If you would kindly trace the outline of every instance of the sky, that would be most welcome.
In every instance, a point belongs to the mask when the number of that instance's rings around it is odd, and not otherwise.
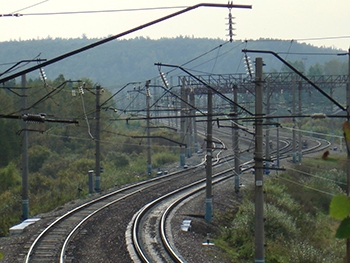
[[[206,0],[171,0],[150,0],[146,1],[134,0],[101,0],[97,1],[75,0],[0,0],[0,14],[12,14],[16,13],[24,15],[19,17],[5,16],[0,17],[0,42],[15,40],[20,40],[54,38],[78,38],[84,36],[88,38],[104,38],[108,36],[119,34],[136,27],[180,10],[186,6],[190,6],[202,3],[212,3],[227,4],[228,1]],[[268,38],[295,41],[321,47],[331,47],[337,49],[348,50],[350,46],[350,17],[348,13],[350,6],[350,0],[237,0],[233,4],[242,5],[252,5],[252,9],[233,8],[231,12],[235,23],[234,40],[256,40],[262,38]],[[175,17],[127,35],[123,38],[147,37],[154,39],[183,36],[199,38],[217,38],[228,40],[228,19],[229,12],[228,8],[206,7],[201,7]],[[113,12],[104,12],[77,14],[50,14],[55,13],[90,11],[102,11],[105,10],[120,10]],[[181,8],[163,8],[165,7],[183,7]],[[146,9],[163,7],[160,9]]]

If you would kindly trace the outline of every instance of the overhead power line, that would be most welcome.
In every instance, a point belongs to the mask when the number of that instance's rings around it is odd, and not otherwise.
[[[332,36],[330,37],[321,37],[307,38],[301,39],[303,38],[298,39],[294,39],[294,41],[305,41],[320,40],[335,39],[350,38],[350,36]]]
[[[23,9],[9,14],[0,14],[0,17],[11,17],[32,16],[41,16],[62,15],[72,15],[87,14],[106,13],[125,12],[146,11],[162,10],[169,9],[175,9],[186,8],[189,6],[175,6],[171,7],[160,7],[142,8],[122,9],[118,9],[98,10],[74,11],[53,12],[33,13],[27,13],[21,14],[17,12],[21,11],[25,9]]]
[[[202,4],[197,4],[189,7],[170,14],[162,17],[158,19],[152,21],[138,26],[134,28],[128,30],[116,35],[114,35],[96,42],[75,50],[59,56],[45,62],[38,66],[32,67],[12,75],[4,78],[0,79],[0,83],[3,83],[7,81],[33,71],[41,67],[45,67],[46,66],[57,62],[64,59],[82,52],[96,47],[129,34],[140,30],[156,24],[174,17],[190,11],[202,7],[237,8],[250,9],[253,7],[250,5],[236,5],[231,3],[227,4],[222,4],[200,3]]]
[[[45,0],[40,2],[29,6],[15,11],[13,12],[12,13],[12,14],[17,13],[24,10],[28,9],[32,7],[37,6],[41,4],[49,1],[50,0]]]

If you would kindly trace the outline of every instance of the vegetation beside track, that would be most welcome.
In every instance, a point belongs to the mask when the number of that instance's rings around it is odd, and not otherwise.
[[[291,262],[296,263],[343,262],[346,252],[345,241],[334,237],[339,222],[329,216],[329,207],[332,197],[344,191],[346,186],[346,173],[344,168],[346,157],[342,156],[328,161],[317,158],[305,159],[302,164],[296,164],[282,173],[270,175],[266,178],[264,186],[265,193],[265,208],[266,262],[274,263]],[[237,213],[230,211],[219,216],[222,223],[220,234],[216,237],[215,244],[224,249],[226,255],[234,262],[250,262],[254,256],[254,189],[252,185],[242,189],[242,201]],[[237,199],[236,195],[231,197]]]

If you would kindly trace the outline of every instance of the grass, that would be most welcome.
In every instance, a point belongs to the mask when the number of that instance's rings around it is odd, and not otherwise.
[[[342,191],[341,181],[345,179],[344,165],[344,157],[340,156],[327,162],[321,158],[305,159],[301,165],[296,165],[291,172],[286,172],[274,178],[267,179],[264,184],[265,198],[264,212],[265,216],[265,239],[267,246],[265,250],[266,262],[273,263],[316,263],[323,262],[342,263],[345,255],[345,242],[335,238],[336,221],[329,217],[329,206],[332,196]],[[244,198],[236,214],[228,214],[222,215],[223,222],[220,233],[216,238],[215,243],[223,249],[230,258],[231,262],[251,262],[254,254],[254,187],[246,187],[243,191]],[[227,225],[228,217],[232,222]],[[281,180],[285,177],[289,180]]]

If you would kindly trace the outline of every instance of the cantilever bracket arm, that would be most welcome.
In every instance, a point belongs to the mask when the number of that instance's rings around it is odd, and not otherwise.
[[[186,144],[179,142],[176,141],[162,136],[131,136],[131,138],[142,138],[140,139],[145,138],[155,138],[167,140],[174,143],[179,145],[180,147],[185,146],[185,148],[187,148],[187,144]]]
[[[210,85],[205,82],[182,67],[178,65],[165,64],[161,63],[155,63],[154,65],[158,66],[162,66],[169,67],[177,68],[183,71],[190,76],[195,79],[199,82],[206,86],[207,88],[211,89],[214,93],[218,94],[223,98],[233,104],[240,108],[242,110],[248,113],[249,115],[254,116],[255,116],[254,114],[242,106],[232,100],[220,92]]]
[[[242,52],[247,53],[247,52],[252,53],[260,53],[271,54],[281,61],[297,74],[306,81],[313,87],[316,89],[324,96],[344,111],[347,111],[347,107],[345,107],[340,104],[326,93],[314,83],[300,72],[294,67],[289,63],[282,58],[276,53],[272,51],[264,50],[253,50],[243,49]]]

